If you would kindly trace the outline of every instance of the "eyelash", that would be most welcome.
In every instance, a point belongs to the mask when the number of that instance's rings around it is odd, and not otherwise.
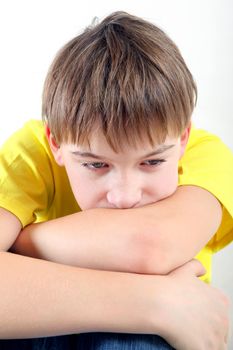
[[[101,162],[92,162],[90,163],[81,163],[82,166],[88,168],[90,170],[100,170],[104,168],[106,168],[109,166],[105,163]],[[95,165],[105,165],[103,166],[95,167]]]
[[[154,166],[158,166],[167,161],[164,159],[155,159],[151,160],[148,160],[143,163],[150,163],[145,165]]]
[[[109,167],[108,164],[107,164],[103,162],[92,162],[88,163],[81,163],[81,165],[89,170],[96,171],[104,169]],[[164,159],[155,159],[153,160],[148,160],[143,162],[144,164],[142,165],[145,165],[151,167],[156,167],[167,161]],[[144,163],[149,163],[147,164]]]

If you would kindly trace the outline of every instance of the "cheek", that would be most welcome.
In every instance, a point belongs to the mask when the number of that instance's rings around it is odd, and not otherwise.
[[[178,184],[178,170],[176,165],[174,166],[169,167],[169,169],[164,169],[164,170],[160,175],[159,181],[157,182],[156,191],[159,198],[159,200],[167,197],[174,193],[177,188]]]
[[[163,188],[167,195],[171,195],[176,189],[178,185],[178,174],[177,172],[172,175],[168,175],[167,177],[164,177],[164,184]]]
[[[82,210],[90,209],[93,206],[91,205],[92,199],[91,192],[89,187],[85,186],[85,184],[76,184],[78,185],[74,185],[72,189],[74,196],[79,206]]]
[[[87,181],[81,179],[81,181],[77,178],[75,183],[73,183],[72,188],[73,193],[77,202],[82,210],[85,210],[90,209],[96,207],[96,202],[98,197],[97,194],[97,190],[92,184]]]
[[[75,173],[69,172],[67,172],[69,179],[72,191],[77,202],[81,209],[84,210],[95,208],[99,206],[99,203],[101,199],[102,194],[101,189],[97,182],[90,179],[89,179],[87,175],[81,171],[77,174],[76,170]]]

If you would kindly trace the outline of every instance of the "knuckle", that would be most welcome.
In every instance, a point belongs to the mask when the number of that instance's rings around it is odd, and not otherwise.
[[[230,326],[230,315],[228,314],[224,316],[222,320],[223,325],[225,329],[228,329]]]
[[[231,306],[231,302],[230,298],[226,295],[224,295],[223,300],[226,306],[229,307]]]
[[[216,289],[218,295],[223,304],[228,308],[230,307],[231,303],[231,301],[228,295],[225,294],[222,290],[218,289]]]

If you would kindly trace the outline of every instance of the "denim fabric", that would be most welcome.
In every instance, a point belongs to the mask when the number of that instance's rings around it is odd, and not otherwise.
[[[84,334],[72,335],[42,338],[29,339],[9,340],[0,340],[0,350],[119,350],[117,349],[126,350],[172,350],[173,348],[164,340],[160,337],[155,335],[135,334],[104,333],[86,333]]]

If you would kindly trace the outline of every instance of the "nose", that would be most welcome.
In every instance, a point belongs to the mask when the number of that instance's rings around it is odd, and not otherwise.
[[[142,192],[140,188],[138,188],[132,184],[128,185],[127,184],[125,185],[121,185],[117,186],[117,185],[110,189],[107,193],[107,199],[109,204],[114,207],[120,209],[127,209],[135,207],[140,203],[142,196]]]

